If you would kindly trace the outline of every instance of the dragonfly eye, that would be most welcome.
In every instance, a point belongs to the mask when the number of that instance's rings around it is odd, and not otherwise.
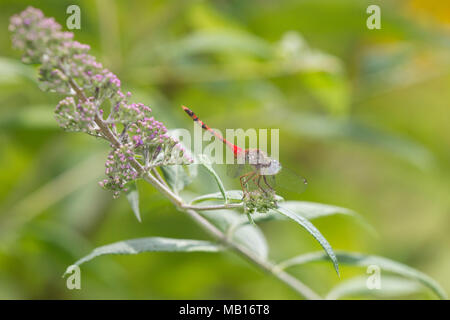
[[[263,175],[276,175],[281,169],[281,164],[276,160],[274,160],[272,159],[269,164],[268,166],[264,166],[260,169],[260,173]]]

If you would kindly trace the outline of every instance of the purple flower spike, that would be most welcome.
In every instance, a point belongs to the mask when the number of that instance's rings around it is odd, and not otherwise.
[[[67,96],[59,102],[55,110],[56,121],[66,131],[84,132],[91,135],[107,139],[114,146],[105,163],[105,173],[107,178],[99,182],[100,186],[113,192],[114,197],[118,197],[122,192],[127,190],[126,184],[141,177],[134,167],[137,163],[146,169],[157,166],[193,162],[190,157],[179,151],[180,146],[178,141],[168,136],[166,127],[160,122],[154,119],[151,108],[141,103],[130,103],[131,92],[122,93],[120,79],[89,54],[90,46],[73,40],[73,33],[61,31],[61,26],[52,18],[46,18],[39,9],[30,7],[11,18],[9,28],[12,34],[13,47],[23,51],[22,59],[24,63],[40,64],[39,79],[43,90],[62,94]],[[105,101],[109,108],[101,108]],[[114,144],[110,136],[114,135]]]

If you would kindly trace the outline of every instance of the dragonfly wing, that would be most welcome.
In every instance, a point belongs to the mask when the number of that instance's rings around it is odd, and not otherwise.
[[[270,186],[276,190],[282,190],[282,189],[293,192],[297,193],[301,193],[305,191],[307,186],[307,180],[293,171],[287,168],[283,167],[276,175],[269,176],[265,176]]]
[[[245,164],[229,164],[226,166],[226,170],[227,176],[228,176],[232,178],[236,178],[240,176],[245,173],[249,172],[252,170],[250,166]]]

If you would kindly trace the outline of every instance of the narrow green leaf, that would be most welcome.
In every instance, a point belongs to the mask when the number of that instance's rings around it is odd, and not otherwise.
[[[192,164],[190,165],[177,165],[161,166],[160,168],[164,177],[166,181],[173,191],[177,194],[181,191],[195,179],[197,175],[197,165]],[[168,134],[172,137],[178,140],[181,145],[185,148],[185,152],[191,157],[193,156],[191,153],[190,148],[183,143],[183,139],[179,140],[184,136],[180,133],[180,129],[168,130]]]
[[[208,241],[184,239],[177,239],[157,237],[150,237],[146,238],[133,239],[117,242],[96,248],[89,254],[74,263],[74,265],[80,265],[97,257],[104,255],[112,255],[116,254],[127,255],[132,255],[144,252],[217,252],[223,249],[218,245]]]
[[[225,188],[220,178],[213,168],[210,159],[205,155],[201,154],[197,156],[197,157],[200,163],[214,178],[218,186],[223,198],[225,203],[227,203],[228,202],[227,195]]]
[[[223,194],[220,192],[216,192],[218,193],[213,193],[204,195],[197,197],[192,200],[191,201],[192,204],[207,201],[211,201],[216,200],[223,201],[224,199]],[[231,202],[241,202],[242,200],[242,191],[240,190],[229,190],[231,191],[226,191],[226,198]]]
[[[160,166],[161,170],[166,181],[174,192],[178,194],[182,190],[193,181],[197,173],[196,169],[196,165],[170,165],[168,166]]]
[[[335,300],[345,297],[372,296],[380,298],[390,298],[398,296],[403,296],[420,292],[422,288],[418,282],[412,280],[394,276],[384,276],[380,277],[380,287],[370,289],[367,283],[367,276],[361,276],[359,277],[355,277],[345,281],[341,282],[337,285],[327,294],[326,299]]]
[[[286,216],[272,210],[266,213],[262,213],[256,212],[251,214],[251,217],[254,223],[271,221],[274,220],[285,220],[289,219]],[[249,219],[245,216],[241,216],[240,218],[233,227],[236,230],[241,227],[250,223]]]
[[[309,220],[336,215],[343,215],[353,217],[373,234],[377,234],[373,227],[368,224],[361,216],[352,210],[340,207],[312,202],[300,201],[284,201],[279,204],[280,207],[285,208],[302,217]],[[274,220],[285,220],[287,217],[272,210],[266,213],[255,213],[251,215],[254,222],[264,222]],[[248,223],[248,219],[242,218],[239,222],[240,225],[244,225]]]
[[[368,230],[373,234],[377,234],[374,228],[360,215],[354,211],[346,208],[330,205],[312,202],[302,201],[287,201],[280,203],[280,206],[288,209],[295,213],[300,215],[305,218],[309,220],[336,215],[342,215],[354,218],[364,227]]]
[[[334,252],[331,246],[325,238],[315,226],[309,221],[300,215],[296,214],[285,208],[281,207],[273,210],[284,215],[293,220],[299,224],[311,234],[319,243],[325,251],[328,256],[331,260],[333,264],[335,270],[339,277],[339,270],[338,261]]]
[[[383,257],[372,255],[364,255],[364,254],[341,251],[336,253],[336,255],[341,264],[345,265],[363,267],[367,267],[371,265],[377,265],[382,270],[396,274],[418,281],[433,291],[440,299],[447,299],[447,295],[437,282],[427,275],[415,269],[395,261]],[[328,257],[321,252],[314,252],[295,257],[281,263],[277,266],[282,269],[311,262],[328,260]]]
[[[128,192],[127,190],[126,196],[137,219],[140,222],[142,222],[140,213],[139,202],[139,192],[137,188],[136,182],[132,182],[127,186],[128,188]]]
[[[300,214],[305,218],[309,220],[322,217],[327,216],[338,214],[348,215],[353,217],[357,215],[355,212],[349,209],[341,207],[330,205],[318,203],[303,201],[287,201],[280,204],[280,205],[294,212],[298,212]]]
[[[249,249],[265,259],[268,257],[268,251],[269,253],[267,242],[264,235],[258,226],[249,224],[240,228],[231,234],[232,226],[243,216],[247,219],[244,215],[231,210],[216,210],[213,212],[203,211],[201,214],[234,241],[245,246]]]
[[[266,260],[268,258],[269,250],[266,238],[260,228],[255,225],[248,225],[238,230],[232,235],[232,239],[237,242],[245,246],[258,255]]]

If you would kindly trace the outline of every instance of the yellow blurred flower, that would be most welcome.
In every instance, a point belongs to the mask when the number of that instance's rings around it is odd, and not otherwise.
[[[409,7],[412,13],[417,17],[429,20],[430,18],[434,18],[433,21],[434,22],[445,25],[446,26],[450,26],[450,1],[446,0],[409,0]]]

